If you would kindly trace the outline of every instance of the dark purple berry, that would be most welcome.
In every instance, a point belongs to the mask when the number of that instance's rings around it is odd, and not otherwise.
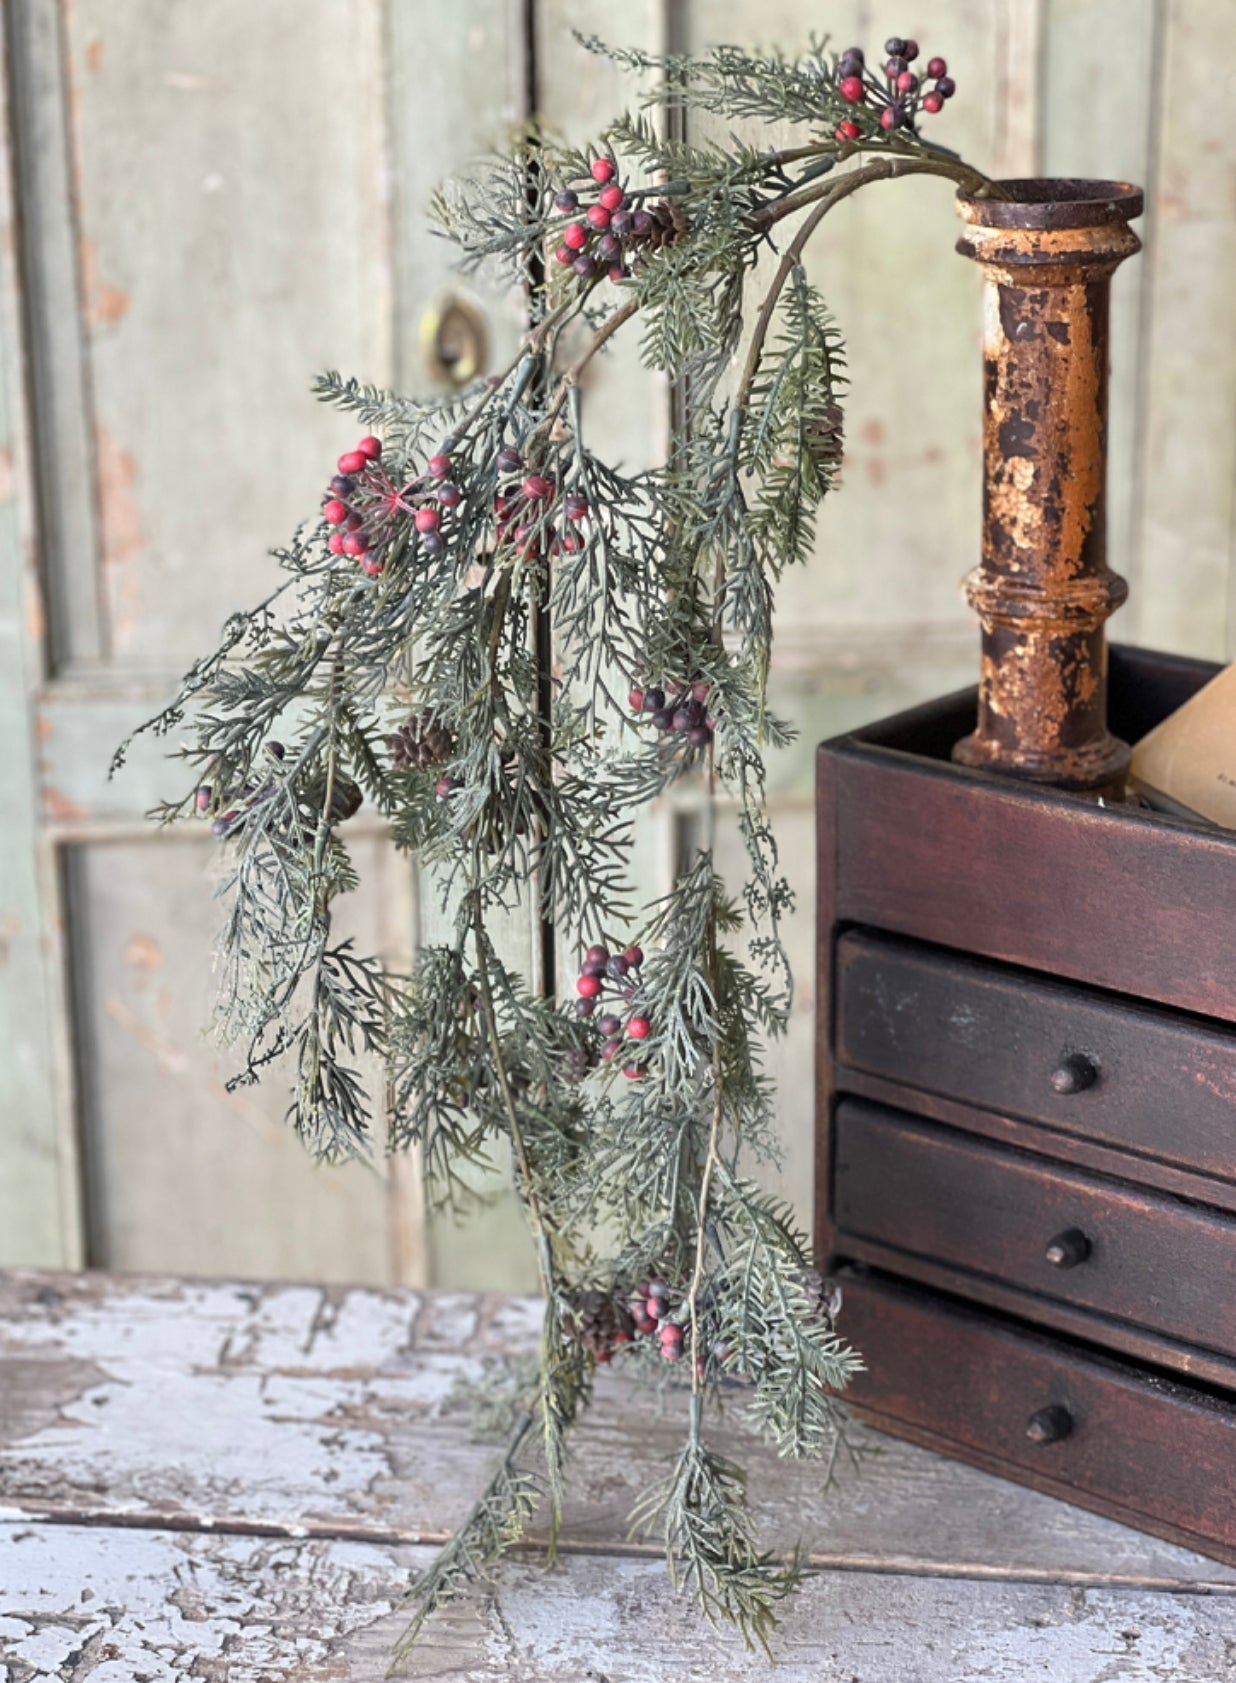
[[[681,733],[690,731],[693,725],[692,718],[686,708],[680,708],[672,714],[671,727],[675,732]]]
[[[897,79],[900,75],[908,70],[908,64],[903,56],[891,56],[885,64],[885,73],[891,79]]]
[[[624,956],[620,954],[614,954],[608,961],[606,967],[606,974],[616,980],[622,979],[627,973],[629,966]]]
[[[595,998],[578,998],[575,1004],[576,1015],[582,1018],[587,1018],[592,1016],[595,1010],[596,1004]]]
[[[641,209],[635,212],[632,228],[632,233],[637,237],[641,238],[647,234],[652,227],[652,218],[650,213],[645,210]]]
[[[697,749],[707,747],[713,738],[713,732],[705,725],[701,725],[691,731],[688,737],[689,746]]]
[[[667,731],[673,728],[673,713],[667,709],[660,709],[652,715],[652,722],[659,731]]]
[[[419,542],[422,553],[430,557],[437,557],[443,553],[446,547],[444,538],[439,530],[430,530],[420,534]]]
[[[585,963],[599,963],[602,967],[607,963],[610,956],[609,949],[602,944],[594,944],[588,948],[585,954]]]
[[[884,44],[885,52],[891,56],[903,55],[906,51],[908,43],[904,39],[894,37],[886,40]]]
[[[954,79],[944,75],[937,81],[936,90],[945,100],[950,99],[956,91],[956,85]]]
[[[622,1026],[621,1019],[612,1013],[608,1013],[599,1018],[596,1026],[600,1034],[608,1039],[620,1034]]]
[[[913,62],[917,57],[919,53],[919,45],[914,39],[907,39],[903,44],[902,54],[909,62]]]
[[[595,275],[597,267],[596,259],[588,254],[583,254],[575,259],[573,266],[575,272],[583,279],[590,279]]]
[[[457,506],[461,500],[462,493],[458,485],[451,482],[444,482],[437,487],[436,495],[438,502],[443,506],[449,508]]]
[[[577,207],[579,202],[577,193],[570,189],[563,189],[556,194],[554,202],[556,209],[565,214],[574,211]]]
[[[329,486],[330,491],[337,497],[344,498],[354,491],[356,482],[353,476],[337,474],[331,480]]]
[[[636,219],[635,213],[627,209],[623,209],[614,213],[611,220],[609,237],[617,236],[619,241],[633,231]]]
[[[654,687],[644,691],[643,710],[647,712],[658,712],[665,707],[666,698],[664,690],[659,687]]]
[[[496,461],[498,471],[505,474],[512,474],[518,472],[522,466],[522,459],[519,453],[512,448],[506,447],[499,451]]]
[[[597,256],[608,262],[618,257],[621,253],[622,247],[620,239],[612,233],[605,233],[597,243]]]

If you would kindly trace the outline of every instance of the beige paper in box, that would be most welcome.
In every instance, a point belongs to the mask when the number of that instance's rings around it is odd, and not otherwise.
[[[1236,829],[1236,665],[1229,666],[1134,747],[1131,772],[1137,781],[1198,814],[1224,826]]]

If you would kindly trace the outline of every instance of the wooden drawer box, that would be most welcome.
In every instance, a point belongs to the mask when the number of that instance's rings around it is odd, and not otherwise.
[[[1025,1294],[1020,1309],[1031,1318],[1051,1320],[1054,1300],[1123,1320],[1180,1341],[1236,1357],[1236,1219],[1126,1183],[1084,1174],[1026,1152],[1014,1151],[862,1101],[841,1100],[835,1118],[833,1220],[841,1246],[853,1250],[850,1240],[870,1240],[904,1255],[905,1271],[914,1275],[917,1257],[999,1280]]]
[[[836,1056],[839,1064],[1224,1179],[1236,1185],[1236,1031],[1186,1016],[870,932],[851,932],[838,939],[836,962]]]
[[[975,694],[967,691],[823,746],[819,758],[819,847],[817,1244],[823,1267],[847,1277],[842,1329],[868,1360],[854,1399],[883,1426],[1236,1561],[1236,833],[1038,787],[952,764],[950,749],[974,724]],[[1186,700],[1218,670],[1205,663],[1112,648],[1109,696],[1112,729],[1134,741]],[[1047,1432],[1053,1407],[1068,1411],[1069,1433],[1048,1444]]]
[[[865,1353],[869,1369],[852,1383],[853,1401],[873,1423],[1088,1506],[1230,1562],[1236,1562],[1232,1526],[1236,1503],[1236,1407],[1199,1389],[1180,1384],[874,1274],[842,1273],[846,1332]]]

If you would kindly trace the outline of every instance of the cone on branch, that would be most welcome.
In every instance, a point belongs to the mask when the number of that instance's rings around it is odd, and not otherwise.
[[[425,769],[449,759],[455,747],[451,733],[439,720],[428,714],[415,715],[386,738],[386,744],[393,766],[398,770]]]
[[[628,1309],[609,1294],[594,1290],[576,1294],[564,1318],[564,1331],[567,1337],[584,1347],[595,1359],[604,1362],[609,1360],[615,1346],[632,1341],[635,1328],[634,1320]]]

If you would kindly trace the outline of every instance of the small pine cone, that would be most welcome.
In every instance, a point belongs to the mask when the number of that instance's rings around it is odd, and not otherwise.
[[[634,1320],[626,1306],[607,1294],[597,1291],[587,1291],[576,1296],[564,1319],[564,1330],[567,1336],[584,1347],[596,1358],[607,1359],[616,1344],[629,1341],[635,1330]]]
[[[843,413],[839,405],[830,404],[823,413],[810,419],[805,430],[806,447],[821,477],[827,479],[841,463],[843,452]]]
[[[562,1064],[563,1079],[574,1086],[583,1080],[594,1066],[596,1061],[595,1053],[588,1048],[574,1047],[565,1054]]]
[[[814,1268],[801,1273],[800,1280],[805,1293],[812,1301],[817,1315],[831,1333],[835,1328],[835,1323],[842,1307],[842,1288],[835,1279],[824,1279]]]
[[[449,759],[455,747],[451,734],[441,722],[430,715],[416,715],[385,739],[395,769],[425,769]]]
[[[650,249],[657,250],[675,243],[686,231],[687,225],[684,215],[675,202],[663,198],[649,208],[651,223],[644,240]]]

